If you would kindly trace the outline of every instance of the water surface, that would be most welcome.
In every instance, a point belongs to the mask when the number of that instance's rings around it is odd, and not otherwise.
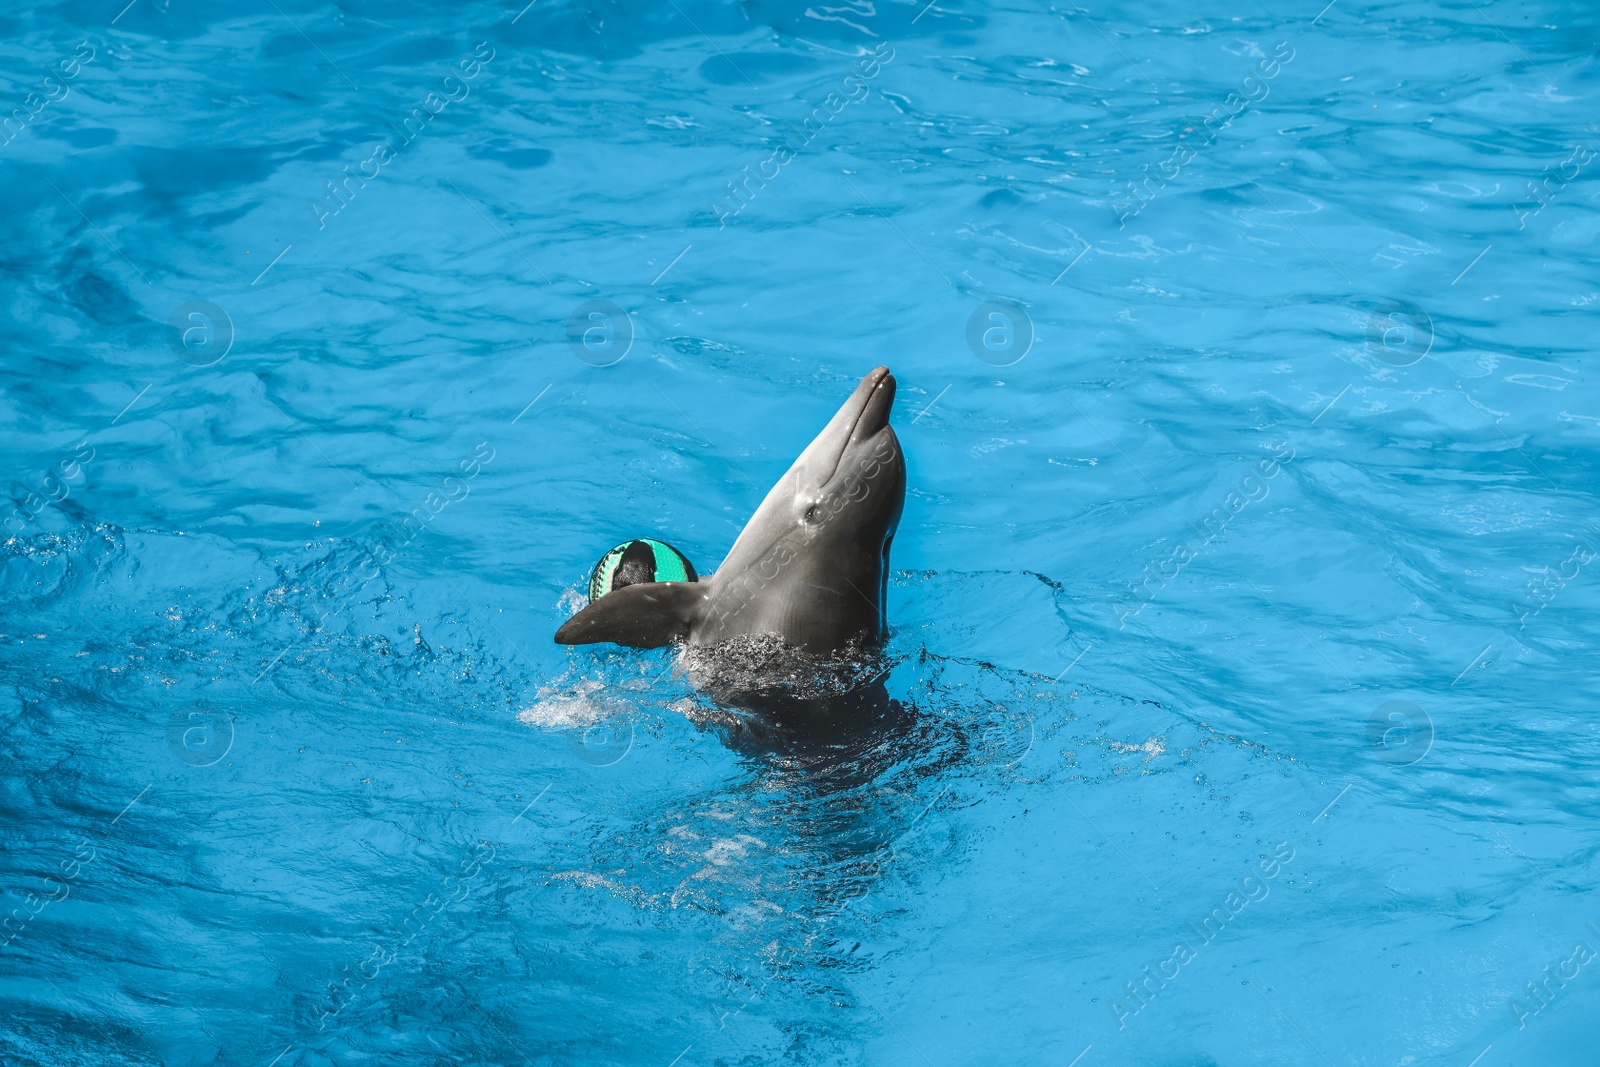
[[[1584,1063],[1600,993],[1594,842],[1597,390],[1593,377],[1597,16],[1580,3],[1103,7],[1035,3],[265,4],[222,11],[140,0],[19,6],[3,17],[4,185],[6,537],[0,552],[3,808],[0,1058],[20,1064],[1282,1064]],[[824,762],[727,745],[668,653],[552,644],[602,551],[631,536],[665,537],[710,573],[769,486],[870,367],[892,366],[911,488],[893,559],[889,688],[912,720]]]

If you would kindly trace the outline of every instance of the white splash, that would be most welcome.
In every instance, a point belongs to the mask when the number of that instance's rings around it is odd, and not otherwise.
[[[582,680],[569,691],[558,691],[557,687],[541,688],[536,692],[536,703],[518,712],[517,719],[523,723],[544,727],[571,727],[592,725],[608,714],[610,710],[604,700],[598,697],[605,684],[597,680]]]

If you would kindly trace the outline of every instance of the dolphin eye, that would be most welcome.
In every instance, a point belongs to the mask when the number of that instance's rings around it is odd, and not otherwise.
[[[803,521],[807,524],[813,524],[819,520],[821,516],[821,510],[817,505],[813,504],[808,508],[803,517]]]

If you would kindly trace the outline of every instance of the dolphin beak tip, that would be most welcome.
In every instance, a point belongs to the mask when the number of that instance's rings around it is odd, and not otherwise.
[[[851,436],[858,439],[875,433],[889,424],[890,415],[897,390],[897,383],[887,366],[877,366],[865,377],[855,393],[855,403],[860,404]]]

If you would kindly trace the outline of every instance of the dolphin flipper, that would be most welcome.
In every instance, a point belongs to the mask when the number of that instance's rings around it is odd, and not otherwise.
[[[705,587],[699,582],[668,581],[636,584],[614,590],[595,600],[560,627],[555,636],[555,642],[568,645],[607,642],[638,648],[654,648],[685,640],[706,603]]]

